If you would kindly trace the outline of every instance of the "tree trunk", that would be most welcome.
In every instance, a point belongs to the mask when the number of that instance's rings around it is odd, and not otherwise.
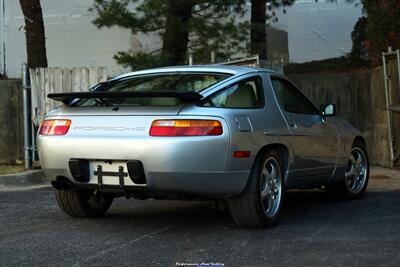
[[[191,17],[191,13],[193,5],[184,3],[188,1],[182,0],[177,1],[171,0],[169,2],[169,7],[166,24],[165,31],[163,35],[163,45],[161,54],[162,64],[165,65],[175,65],[184,64],[186,60],[188,48],[189,36],[189,30],[188,25]]]
[[[29,68],[43,67],[47,67],[46,47],[45,40],[45,35],[43,19],[41,6],[40,4],[40,0],[19,0],[25,19],[26,41],[28,64]]]
[[[251,30],[250,34],[251,48],[251,54],[254,55],[258,54],[261,60],[267,59],[267,44],[266,21],[266,0],[251,0]]]

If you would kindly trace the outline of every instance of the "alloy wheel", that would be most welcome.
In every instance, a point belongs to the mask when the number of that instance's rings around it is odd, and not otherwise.
[[[351,152],[349,158],[347,168],[345,175],[345,179],[346,185],[349,191],[355,194],[359,193],[362,190],[367,179],[368,171],[368,163],[364,151],[358,147],[354,147]]]
[[[261,187],[260,185],[262,207],[266,215],[270,218],[274,217],[278,211],[281,203],[282,191],[282,177],[279,165],[277,161],[274,157],[267,158],[267,160],[262,172]]]

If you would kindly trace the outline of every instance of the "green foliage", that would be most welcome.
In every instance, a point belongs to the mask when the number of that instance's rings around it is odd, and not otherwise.
[[[209,61],[211,51],[215,51],[218,59],[227,59],[231,54],[245,51],[243,43],[248,37],[248,28],[247,23],[240,23],[236,18],[244,15],[245,0],[125,0],[96,0],[92,9],[99,15],[93,22],[98,28],[116,26],[128,29],[134,34],[140,33],[149,34],[158,34],[162,41],[162,48],[148,53],[131,51],[125,52],[119,52],[115,57],[117,62],[125,66],[129,66],[133,69],[140,69],[157,66],[184,64],[187,60],[188,53],[194,54],[195,62],[204,63]]]
[[[193,35],[196,36],[189,41],[189,49],[197,63],[210,63],[210,52],[215,50],[216,56],[216,62],[225,61],[235,54],[240,52],[245,53],[246,51],[246,45],[248,37],[248,23],[238,23],[232,18],[227,19],[223,22],[216,20],[211,22],[197,17],[190,22],[197,26],[193,28]]]
[[[117,62],[119,64],[125,67],[130,67],[133,69],[137,70],[150,68],[154,67],[158,67],[162,66],[161,60],[160,59],[160,55],[152,53],[136,52],[134,53],[130,51],[127,52],[123,51],[119,51],[114,57],[114,58]]]
[[[391,46],[395,49],[400,49],[400,0],[362,0],[363,8],[368,20],[366,32],[366,45],[369,51],[370,56],[374,64],[377,64],[380,60],[381,52],[386,51],[388,46]]]
[[[311,61],[303,63],[291,63],[284,66],[284,72],[286,75],[295,74],[320,73],[321,72],[333,73],[336,72],[362,72],[366,70],[368,66],[365,61],[355,60],[350,59],[352,58],[345,56],[340,57],[331,58],[320,60]]]
[[[351,54],[351,59],[359,63],[364,62],[367,57],[373,65],[381,64],[381,53],[386,50],[390,46],[394,49],[400,49],[400,0],[345,0],[356,5],[362,4],[364,16],[359,19],[356,24],[352,33],[353,46]],[[328,0],[334,2],[338,0]]]
[[[366,61],[368,58],[368,50],[366,47],[366,34],[368,21],[366,17],[363,17],[359,18],[355,25],[351,35],[353,43],[352,48],[352,50],[350,56],[353,61],[361,61],[359,62]]]

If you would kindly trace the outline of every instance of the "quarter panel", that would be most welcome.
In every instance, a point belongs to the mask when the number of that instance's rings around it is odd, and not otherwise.
[[[211,107],[201,107],[194,104],[186,106],[180,113],[182,115],[207,114],[211,114],[224,118],[229,128],[230,136],[230,150],[228,156],[228,171],[250,171],[254,161],[261,148],[269,144],[279,144],[288,145],[288,138],[291,134],[283,117],[277,105],[269,82],[265,72],[257,72],[257,73],[239,76],[241,77],[224,86],[227,87],[239,81],[256,75],[262,77],[263,90],[265,99],[265,103],[264,107],[256,109],[217,108]],[[247,118],[252,126],[244,131],[240,129],[239,120],[236,118]],[[234,151],[250,151],[252,155],[248,158],[233,158]],[[221,89],[216,89],[215,92]]]

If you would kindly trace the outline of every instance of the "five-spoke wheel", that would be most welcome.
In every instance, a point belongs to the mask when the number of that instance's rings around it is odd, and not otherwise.
[[[369,178],[369,165],[368,156],[365,147],[364,143],[360,141],[355,141],[351,150],[348,161],[347,168],[345,172],[344,179],[329,185],[326,187],[328,191],[332,196],[341,198],[344,197],[351,199],[356,199],[362,197],[367,187]]]
[[[282,190],[282,179],[279,164],[274,157],[267,158],[267,160],[262,172],[261,187],[260,186],[262,205],[264,211],[268,217],[274,217],[279,208],[281,202]]]
[[[364,151],[359,147],[353,147],[353,148],[350,154],[347,169],[345,175],[345,179],[346,185],[349,191],[356,194],[362,190],[367,179],[367,165],[368,163]]]
[[[229,210],[234,220],[239,226],[246,227],[254,227],[259,228],[272,226],[276,224],[279,218],[281,208],[284,194],[284,187],[282,166],[282,157],[277,151],[269,150],[260,154],[256,159],[252,169],[246,189],[240,196],[228,200],[228,204]]]

